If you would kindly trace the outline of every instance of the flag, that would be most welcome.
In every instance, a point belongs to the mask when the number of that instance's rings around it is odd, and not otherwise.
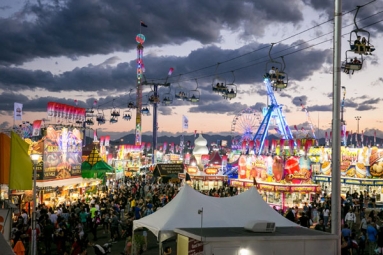
[[[149,27],[142,21],[140,21],[141,26],[144,27]]]
[[[188,120],[187,116],[183,115],[182,125],[182,129],[188,129]]]
[[[32,190],[32,179],[33,165],[30,157],[28,154],[29,144],[20,138],[16,133],[12,131],[11,136],[10,171],[10,175],[9,188],[19,190]]]
[[[33,136],[40,136],[41,134],[41,128],[42,120],[35,120],[33,123],[32,137]]]
[[[20,103],[16,103],[15,101],[14,106],[14,120],[22,120],[22,112],[23,104]]]

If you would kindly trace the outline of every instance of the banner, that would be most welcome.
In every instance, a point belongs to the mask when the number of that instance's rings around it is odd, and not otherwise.
[[[188,120],[187,116],[183,115],[182,124],[182,129],[188,129]]]
[[[42,120],[35,120],[33,123],[32,137],[33,136],[40,136],[41,134],[41,128]]]
[[[72,176],[81,176],[82,150],[82,144],[81,133],[78,129],[68,130],[66,127],[61,130],[56,130],[50,126],[47,129],[47,134],[44,141],[44,152],[43,156],[44,168],[44,174],[43,179],[64,179],[69,178]]]
[[[15,101],[14,106],[14,120],[22,120],[22,114],[23,104],[20,103],[16,103]]]
[[[32,190],[32,179],[33,165],[30,157],[28,153],[29,148],[29,144],[20,138],[16,133],[12,131],[11,134],[11,149],[10,158],[11,156],[10,165],[10,176],[9,187],[10,189],[25,190]]]
[[[104,146],[105,137],[103,136],[101,136],[100,139],[100,147]]]
[[[106,136],[105,137],[105,141],[104,146],[110,146],[110,136],[108,135]]]

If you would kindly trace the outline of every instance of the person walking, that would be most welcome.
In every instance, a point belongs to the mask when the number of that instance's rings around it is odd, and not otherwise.
[[[356,222],[356,216],[353,210],[351,209],[345,216],[345,220],[350,229],[353,230],[353,227]]]
[[[367,229],[367,234],[368,250],[368,254],[371,255],[375,254],[375,250],[376,246],[377,238],[378,233],[375,227],[375,222],[371,221],[372,222],[369,222]]]

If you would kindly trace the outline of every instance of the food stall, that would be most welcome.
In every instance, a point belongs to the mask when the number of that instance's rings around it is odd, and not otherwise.
[[[343,197],[347,192],[352,193],[356,192],[358,193],[366,191],[371,195],[374,191],[376,195],[376,202],[383,202],[382,194],[383,174],[383,149],[373,146],[374,147],[351,148],[345,147],[341,147],[341,193]],[[322,148],[320,159],[320,170],[318,174],[313,176],[313,180],[320,185],[329,195],[331,192],[331,174],[332,170],[331,163],[331,148]]]
[[[321,186],[312,182],[312,163],[309,151],[313,143],[313,139],[293,140],[286,141],[281,139],[278,146],[274,140],[271,144],[271,149],[272,153],[268,152],[262,153],[265,155],[242,155],[236,159],[238,170],[238,179],[230,179],[230,185],[238,188],[242,191],[256,185],[264,200],[270,204],[283,209],[294,206],[302,207],[305,202],[312,202],[321,191]]]

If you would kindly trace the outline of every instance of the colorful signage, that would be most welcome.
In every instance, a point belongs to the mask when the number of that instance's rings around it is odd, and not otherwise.
[[[69,178],[73,176],[81,176],[82,150],[82,145],[81,132],[76,129],[70,130],[66,128],[62,128],[61,130],[55,130],[51,125],[47,129],[47,134],[44,141],[43,170],[43,179],[62,179]]]
[[[214,175],[218,173],[218,169],[216,168],[210,167],[208,168],[207,168],[204,170],[206,174],[210,175]]]

